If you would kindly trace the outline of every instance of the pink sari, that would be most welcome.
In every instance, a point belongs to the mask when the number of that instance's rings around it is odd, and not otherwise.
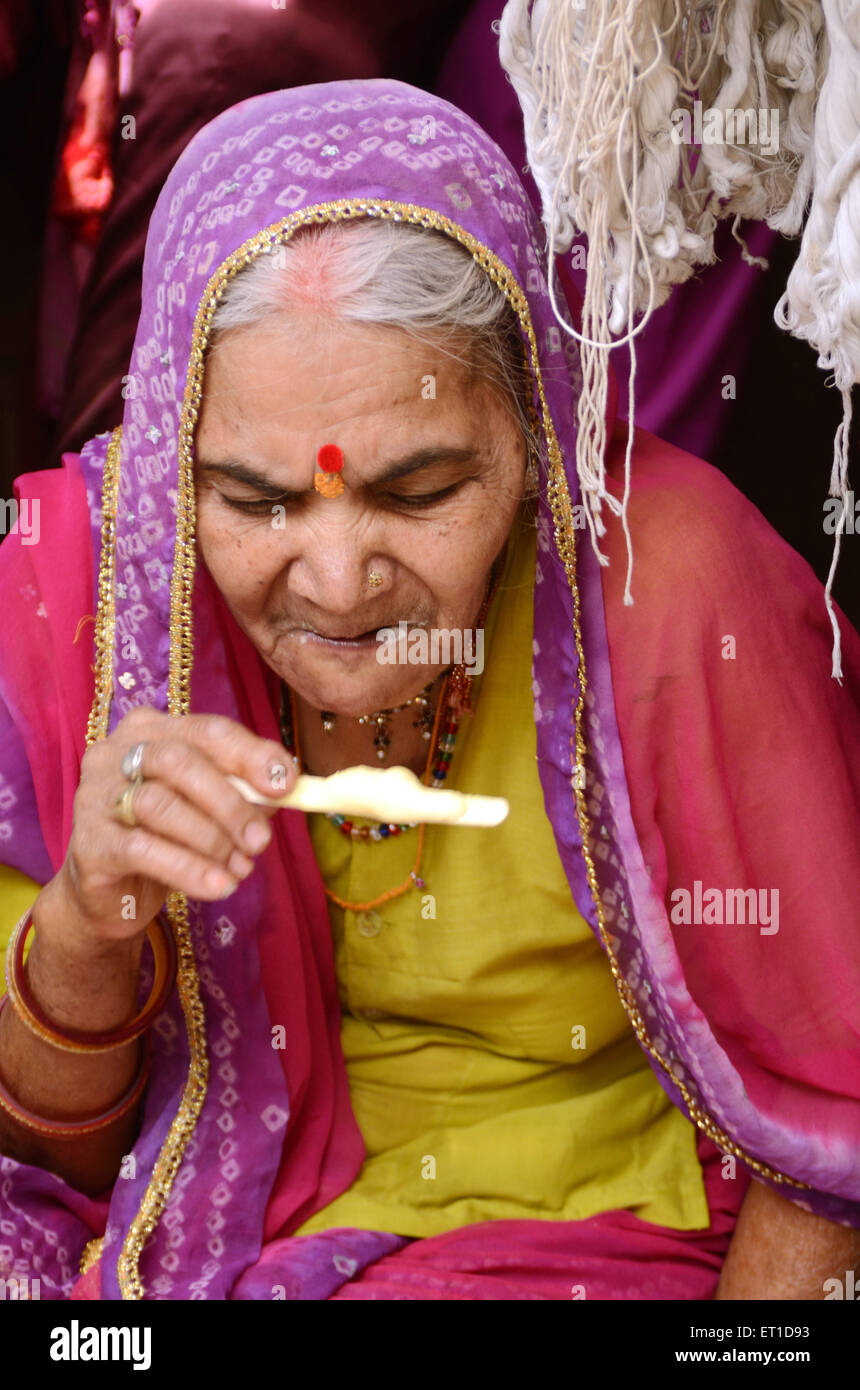
[[[608,1212],[581,1222],[511,1221],[478,1224],[419,1241],[394,1241],[399,1247],[369,1263],[329,1296],[336,1299],[677,1299],[712,1299],[749,1176],[741,1169],[728,1181],[717,1149],[701,1134],[698,1147],[712,1220],[707,1231],[681,1232],[644,1222],[629,1212]],[[31,581],[51,615],[51,629],[63,634],[62,689],[34,676],[28,708],[34,724],[57,717],[62,759],[59,781],[45,745],[45,765],[34,769],[42,825],[64,824],[51,850],[57,855],[71,830],[71,800],[77,783],[91,696],[91,625],[85,624],[73,644],[92,591],[92,564],[84,483],[77,456],[65,455],[63,471],[22,476],[16,485],[19,497],[39,495],[44,539],[63,535],[63,566],[45,562],[57,551],[47,545],[19,551]],[[621,735],[633,787],[637,829],[646,847],[683,845],[692,822],[674,797],[667,798],[657,817],[653,782],[662,743],[649,701],[636,697],[651,679],[648,660],[667,670],[683,659],[691,634],[673,625],[673,650],[654,654],[653,637],[664,598],[654,585],[651,610],[645,594],[627,611],[620,602],[623,552],[616,540],[612,567],[605,572],[607,593],[619,600],[608,607]],[[356,1173],[363,1153],[358,1139],[340,1154],[343,1165],[325,1187],[316,1188],[316,1154],[302,1181],[293,1163],[283,1160],[266,1207],[264,1244],[257,1276],[270,1260],[277,1269],[287,1230],[333,1197],[351,1170]],[[270,674],[248,659],[247,642],[219,601],[219,617],[230,636],[230,660],[243,666],[249,726],[262,731],[273,724],[274,695]],[[295,969],[284,934],[271,931],[260,940],[270,1017],[278,1018],[300,1003],[288,984]],[[645,435],[634,478],[633,517],[641,493],[662,485],[677,497],[679,452]],[[698,464],[695,483],[706,488],[711,505],[736,506],[749,526],[758,516],[716,471]],[[827,621],[816,622],[818,583],[795,556],[790,564],[795,582],[807,590],[814,627],[820,626],[821,652],[828,651]],[[100,1298],[100,1267],[97,1263],[78,1283],[71,1296],[76,1299]],[[94,1235],[104,1230],[109,1194],[100,1201],[80,1200]],[[26,640],[27,625],[20,623],[5,627],[4,642],[15,642],[20,660],[34,648]],[[294,1186],[297,1176],[314,1198],[296,1211]],[[333,1082],[316,1096],[327,1111],[338,1101]],[[721,779],[715,774],[709,797],[712,813],[722,802]],[[694,741],[696,705],[679,716]],[[692,950],[688,970],[718,969],[714,958],[698,963]],[[291,1054],[291,1082],[301,1084],[301,1059]],[[304,1241],[318,1250],[319,1237],[291,1239],[297,1259]],[[762,520],[764,543],[787,550]],[[645,517],[636,533],[638,554],[647,548]],[[341,1250],[346,1233],[331,1233],[331,1244]],[[708,797],[709,785],[698,777],[699,796]],[[726,583],[725,608],[737,602]],[[614,449],[616,472],[621,458],[619,434]],[[708,874],[699,849],[698,871]],[[825,696],[831,688],[823,676],[820,687]]]
[[[719,1151],[701,1134],[697,1145],[712,1222],[705,1231],[679,1231],[642,1221],[629,1211],[609,1212],[576,1223],[532,1220],[479,1223],[421,1240],[390,1238],[393,1249],[361,1267],[361,1250],[348,1253],[358,1232],[334,1231],[321,1237],[290,1237],[288,1231],[337,1195],[357,1172],[364,1154],[360,1137],[339,1152],[339,1163],[324,1186],[317,1184],[319,1153],[308,1153],[300,1170],[286,1151],[266,1206],[263,1250],[252,1281],[257,1289],[269,1277],[276,1288],[285,1245],[290,1245],[291,1264],[301,1267],[304,1246],[313,1265],[326,1244],[357,1269],[329,1298],[437,1300],[712,1299],[748,1180],[742,1169],[726,1181]],[[64,455],[62,471],[20,476],[15,487],[19,497],[40,496],[43,538],[50,543],[63,534],[64,565],[41,564],[57,550],[50,544],[19,552],[32,566],[27,579],[37,585],[56,632],[79,635],[77,643],[67,643],[63,666],[64,704],[55,688],[33,680],[34,701],[40,692],[47,702],[29,706],[35,722],[66,707],[69,722],[62,722],[62,787],[76,788],[91,697],[91,624],[80,625],[92,587],[92,565],[84,481],[77,455]],[[204,573],[209,599],[214,605],[233,686],[239,669],[248,702],[242,713],[249,727],[272,735],[278,681],[261,665]],[[268,931],[259,936],[269,1017],[282,1018],[302,1004],[291,983],[297,968],[286,932]],[[328,1132],[333,1108],[346,1104],[333,1076],[329,1085],[314,1088],[321,1132]],[[58,786],[45,765],[35,770],[43,823],[51,824],[59,807],[49,798]],[[80,1199],[93,1236],[101,1234],[107,1220],[110,1193],[99,1199]],[[69,1294],[75,1300],[101,1299],[101,1264],[97,1261]],[[282,1051],[289,1085],[300,1087],[306,1058]],[[6,629],[22,660],[25,624]],[[296,1181],[313,1196],[296,1209]],[[72,801],[67,791],[62,800],[68,813]],[[316,886],[309,878],[304,890],[313,893]],[[198,657],[205,660],[202,634]],[[72,832],[69,818],[62,839]],[[242,1297],[241,1281],[233,1296]]]
[[[581,1222],[506,1221],[473,1225],[420,1241],[394,1241],[399,1247],[369,1263],[329,1296],[338,1299],[624,1299],[712,1298],[748,1179],[742,1169],[728,1181],[717,1149],[702,1135],[698,1147],[712,1219],[707,1231],[679,1232],[644,1222],[629,1212],[609,1212]],[[672,624],[672,650],[653,644],[666,599],[655,584],[627,611],[620,602],[623,550],[616,539],[612,567],[605,572],[606,592],[618,600],[608,606],[622,741],[633,787],[637,830],[647,851],[662,855],[688,840],[692,821],[681,797],[667,797],[657,816],[654,777],[664,741],[648,700],[636,696],[663,672],[687,662],[691,632]],[[23,551],[55,627],[67,635],[77,631],[93,581],[83,480],[77,456],[65,456],[63,471],[20,477],[18,495],[40,495],[44,538],[63,532],[64,565],[43,564],[54,551],[47,545]],[[69,642],[62,665],[63,700],[49,683],[33,681],[30,711],[35,722],[66,709],[69,719],[61,721],[62,777],[59,783],[50,768],[35,769],[43,825],[56,824],[60,788],[66,817],[79,773],[82,738],[91,699],[89,625],[85,625],[75,648]],[[360,1140],[340,1152],[341,1164],[326,1187],[316,1186],[318,1154],[307,1165],[304,1180],[285,1156],[266,1207],[264,1248],[254,1276],[263,1276],[268,1262],[277,1270],[285,1240],[299,1260],[304,1242],[318,1252],[319,1238],[289,1238],[288,1231],[334,1195],[361,1160]],[[677,451],[643,434],[632,491],[638,555],[649,550],[649,533],[659,545],[659,512],[638,513],[637,502],[649,489],[677,497],[684,486],[677,468],[688,463]],[[248,702],[243,713],[250,727],[271,732],[275,694],[271,673],[253,661],[245,638],[216,598],[233,681],[240,667]],[[269,1013],[276,1019],[300,1003],[288,984],[296,969],[284,934],[270,930],[260,940]],[[698,464],[693,474],[711,506],[735,507],[744,526],[759,524],[758,516],[716,471]],[[827,651],[827,622],[818,620],[818,584],[794,556],[790,565],[795,583],[807,590],[813,627],[820,627],[822,653]],[[698,794],[716,814],[724,796],[716,770],[713,782],[697,777]],[[717,971],[721,943],[715,939],[713,956],[697,961],[710,936],[690,953],[688,971]],[[98,1264],[76,1285],[74,1299],[100,1297]],[[692,743],[697,738],[695,713],[708,707],[698,702],[678,715]],[[735,611],[745,595],[734,592],[725,578],[721,611]],[[283,1054],[292,1086],[301,1085],[301,1056]],[[92,1232],[97,1234],[107,1215],[107,1199],[92,1205]],[[318,1090],[317,1103],[329,1111],[338,1100],[333,1085]],[[727,736],[745,734],[735,711],[724,711]],[[760,520],[765,546],[788,550]],[[296,1209],[296,1177],[314,1196]],[[688,845],[686,852],[707,877],[707,861]],[[623,426],[614,440],[614,468],[619,472]],[[25,625],[6,627],[7,640],[22,641]],[[341,1250],[348,1232],[330,1233],[331,1245]],[[789,640],[780,627],[773,630],[781,643]],[[660,766],[661,782],[665,787],[669,768]],[[749,640],[762,638],[760,622]],[[823,675],[821,693],[832,689]]]

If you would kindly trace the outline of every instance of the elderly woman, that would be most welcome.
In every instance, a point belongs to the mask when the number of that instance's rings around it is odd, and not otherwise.
[[[606,570],[579,540],[574,446],[577,387],[549,302],[539,229],[513,168],[474,123],[446,103],[394,82],[351,82],[273,93],[230,109],[194,138],[170,175],[152,219],[123,427],[16,487],[40,518],[38,545],[13,536],[0,551],[7,617],[0,633],[3,902],[11,936],[0,1025],[0,1160],[4,1275],[40,1279],[42,1298],[821,1298],[855,1259],[860,1223],[860,1070],[855,1049],[860,955],[848,927],[857,902],[858,641],[846,632],[846,686],[828,680],[828,621],[812,573],[714,470],[637,431],[631,516],[639,579],[634,606],[623,605],[624,539],[610,533]],[[292,787],[298,771],[323,775],[360,764],[411,769],[427,786],[508,798],[508,819],[486,829],[275,809],[244,799],[232,776],[268,800]],[[609,461],[620,491],[627,429],[609,418]],[[438,635],[468,637],[454,654],[433,644]]]

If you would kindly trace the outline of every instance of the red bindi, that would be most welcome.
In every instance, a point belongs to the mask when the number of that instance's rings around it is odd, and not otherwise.
[[[317,457],[318,466],[324,473],[336,473],[342,471],[344,460],[342,450],[335,444],[326,444],[319,449]]]

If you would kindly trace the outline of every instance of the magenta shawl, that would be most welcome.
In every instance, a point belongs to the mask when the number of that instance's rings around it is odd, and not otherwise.
[[[333,83],[254,98],[223,114],[194,138],[167,181],[152,219],[121,450],[101,436],[62,472],[24,476],[17,491],[43,502],[39,545],[10,536],[0,551],[6,620],[0,631],[1,860],[45,882],[63,861],[95,680],[94,734],[104,733],[136,704],[224,713],[276,737],[272,677],[231,621],[194,551],[187,504],[197,378],[192,354],[195,314],[234,253],[265,254],[307,214],[392,215],[440,223],[494,269],[519,311],[545,397],[535,396],[545,438],[535,597],[534,708],[544,800],[574,897],[610,956],[627,1011],[663,1087],[706,1133],[764,1179],[825,1216],[860,1226],[860,1067],[856,1056],[860,949],[848,927],[857,897],[860,641],[847,630],[844,687],[829,681],[828,631],[813,574],[718,473],[642,433],[636,443],[634,608],[621,606],[623,557],[614,535],[612,568],[600,569],[573,529],[576,374],[548,304],[539,230],[519,180],[501,152],[472,121],[444,102],[396,82]],[[110,1194],[102,1262],[103,1297],[271,1297],[273,1285],[321,1298],[404,1242],[386,1233],[354,1232],[335,1258],[327,1236],[289,1241],[290,1231],[352,1183],[363,1149],[349,1105],[325,901],[303,818],[285,813],[254,875],[223,905],[170,900],[171,922],[195,960],[154,1031],[155,1057],[132,1178],[119,1179]],[[44,1296],[68,1296],[85,1242],[102,1231],[105,1212],[51,1174],[0,1160],[0,1208],[17,1272],[41,1276]],[[704,889],[779,890],[780,931],[670,921],[671,893]],[[96,659],[89,625],[75,638],[81,616],[95,612],[103,550]],[[573,790],[578,732],[585,791]],[[272,1025],[286,1026],[287,1049],[271,1048]],[[156,1223],[144,1251],[137,1233],[142,1218]],[[192,600],[192,629],[182,619],[183,582]]]

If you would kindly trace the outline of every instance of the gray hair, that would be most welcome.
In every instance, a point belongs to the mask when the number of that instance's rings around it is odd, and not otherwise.
[[[339,319],[398,328],[444,349],[465,361],[513,413],[530,453],[537,453],[538,441],[532,402],[532,383],[516,314],[503,293],[461,245],[441,232],[409,224],[364,219],[306,227],[272,253],[262,255],[235,276],[224,294],[213,319],[210,342],[214,345],[229,330],[256,325],[271,314],[299,307],[317,309]]]

